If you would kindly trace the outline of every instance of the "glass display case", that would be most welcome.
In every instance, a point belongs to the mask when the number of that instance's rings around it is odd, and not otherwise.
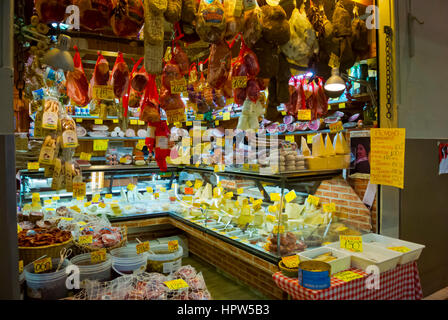
[[[342,175],[342,170],[314,171],[265,175],[242,168],[238,169],[227,167],[224,171],[218,172],[212,168],[189,166],[168,168],[168,172],[163,173],[156,167],[120,166],[92,166],[82,170],[83,179],[86,184],[86,196],[74,198],[72,192],[51,190],[51,178],[45,178],[44,171],[20,171],[20,205],[23,214],[37,211],[42,212],[56,210],[62,206],[88,214],[107,217],[111,222],[148,218],[165,214],[170,217],[273,263],[277,263],[282,256],[286,256],[338,240],[340,235],[352,230],[352,234],[358,233],[347,225],[325,204],[319,203],[319,198],[314,196],[322,182]]]

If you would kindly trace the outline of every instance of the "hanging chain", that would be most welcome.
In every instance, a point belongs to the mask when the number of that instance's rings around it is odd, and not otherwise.
[[[23,95],[23,91],[25,88],[24,72],[25,66],[25,52],[24,45],[25,39],[23,36],[22,29],[25,25],[25,11],[24,13],[25,1],[21,0],[17,4],[17,15],[14,17],[16,29],[15,32],[15,40],[16,48],[14,57],[15,63],[15,69],[17,73],[17,77],[15,82],[15,86],[18,92],[19,99],[21,100]]]
[[[386,40],[386,96],[387,100],[386,105],[387,110],[386,117],[388,120],[392,119],[392,71],[393,73],[392,66],[392,34],[393,32],[391,26],[385,26],[384,31],[386,35],[385,42]]]

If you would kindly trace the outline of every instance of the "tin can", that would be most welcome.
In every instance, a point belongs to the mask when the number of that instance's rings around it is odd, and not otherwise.
[[[331,280],[330,276],[331,268],[330,264],[324,262],[318,261],[304,261],[299,263],[298,270],[298,280],[300,285],[306,288],[313,290],[321,290],[329,288],[331,285]]]

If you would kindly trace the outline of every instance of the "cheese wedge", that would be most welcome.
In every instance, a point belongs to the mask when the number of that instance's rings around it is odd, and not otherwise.
[[[326,156],[332,156],[336,155],[336,153],[335,151],[329,135],[328,133],[325,140],[325,152]]]
[[[320,157],[324,156],[325,151],[325,147],[323,139],[322,134],[318,134],[312,138],[312,156],[315,157]]]
[[[345,151],[343,146],[342,141],[340,137],[340,135],[339,133],[335,135],[334,138],[333,142],[335,153],[339,155],[345,154]]]
[[[350,152],[350,148],[345,138],[343,133],[341,132],[339,133],[341,140],[344,151],[344,154],[349,154]]]
[[[301,139],[301,151],[303,156],[311,156],[311,152],[309,148],[305,138],[303,136]]]

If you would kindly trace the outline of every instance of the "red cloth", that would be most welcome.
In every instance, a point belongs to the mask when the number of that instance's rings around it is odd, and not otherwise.
[[[349,282],[345,282],[333,277],[331,279],[331,287],[324,290],[311,290],[303,287],[298,284],[298,279],[289,278],[285,276],[280,272],[273,274],[273,279],[277,286],[289,294],[294,300],[421,300],[423,296],[417,265],[415,261],[404,265],[399,265],[395,268],[380,275],[380,289],[367,289],[365,285],[368,274],[358,269],[351,268],[349,270],[363,275],[363,278],[356,279]]]

